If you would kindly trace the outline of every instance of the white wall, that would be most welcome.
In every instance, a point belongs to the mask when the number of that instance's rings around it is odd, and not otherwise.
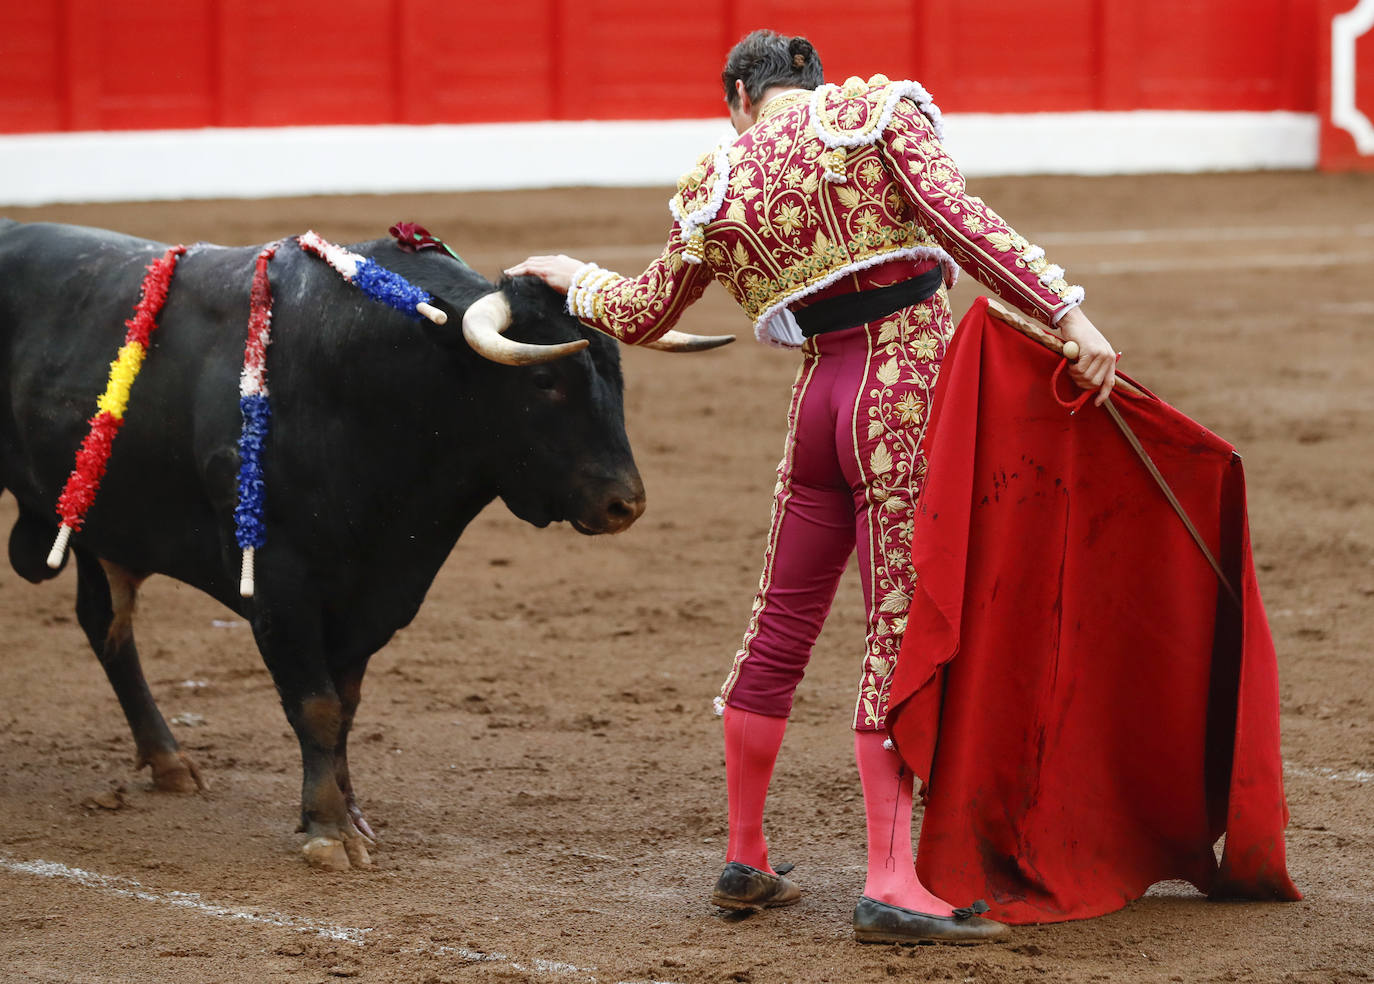
[[[569,122],[418,127],[318,127],[0,135],[0,205],[359,193],[434,192],[568,186],[667,186],[730,130],[723,119],[660,122]],[[1094,174],[1314,168],[1318,158],[1318,121],[1314,115],[1290,113],[1204,113],[1143,111],[1118,113],[1016,114],[948,114],[946,118],[948,148],[969,176],[1049,173]]]

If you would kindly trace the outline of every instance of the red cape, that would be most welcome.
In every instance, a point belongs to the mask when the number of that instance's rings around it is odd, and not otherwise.
[[[928,476],[913,532],[915,591],[890,698],[889,727],[899,752],[929,790],[918,850],[918,872],[928,888],[959,906],[984,897],[996,918],[1015,923],[1054,922],[1116,911],[1160,880],[1184,879],[1211,896],[1293,900],[1301,897],[1286,872],[1283,832],[1287,819],[1279,744],[1276,656],[1252,567],[1242,465],[1232,446],[1154,397],[1112,397],[1160,469],[1242,598],[1237,606],[1106,412],[1089,404],[1072,416],[1056,397],[1050,380],[1059,358],[987,314],[987,299],[979,298],[963,320],[942,368],[932,419]],[[1220,863],[1212,846],[1227,835]]]

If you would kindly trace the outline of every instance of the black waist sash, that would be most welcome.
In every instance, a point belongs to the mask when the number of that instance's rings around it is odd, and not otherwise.
[[[855,327],[890,315],[902,309],[924,301],[934,295],[943,283],[943,268],[937,263],[932,269],[913,278],[894,285],[824,298],[793,313],[803,336],[809,338],[819,334]]]

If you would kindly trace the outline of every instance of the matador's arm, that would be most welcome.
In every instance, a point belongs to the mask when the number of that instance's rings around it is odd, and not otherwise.
[[[575,273],[568,291],[567,310],[587,325],[607,333],[627,344],[641,344],[656,339],[673,326],[686,308],[702,295],[711,278],[704,265],[685,261],[684,246],[675,229],[662,254],[640,275],[630,278],[588,263]]]
[[[914,104],[904,98],[899,101],[878,144],[921,223],[971,275],[1020,310],[1050,324],[1083,301],[1084,289],[1067,283],[1063,268],[1048,262],[1043,249],[1028,242],[977,197],[966,194],[964,178],[936,136],[929,121]]]

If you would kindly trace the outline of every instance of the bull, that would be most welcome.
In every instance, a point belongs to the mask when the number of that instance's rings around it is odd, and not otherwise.
[[[154,572],[204,591],[247,620],[299,743],[303,770],[300,828],[308,861],[333,870],[367,865],[374,836],[359,806],[348,764],[347,744],[369,658],[415,617],[429,586],[468,523],[495,498],[535,527],[565,520],[585,534],[615,533],[631,525],[644,509],[644,491],[624,429],[618,346],[565,314],[561,297],[532,277],[492,283],[441,249],[408,251],[385,239],[349,247],[429,292],[450,325],[411,319],[362,295],[319,260],[285,244],[270,263],[274,305],[269,356],[273,423],[261,457],[266,482],[265,545],[256,558],[256,589],[252,600],[241,597],[233,516],[238,492],[239,379],[257,247],[192,246],[180,259],[97,497],[70,545],[77,572],[77,619],[117,695],[135,740],[138,767],[150,766],[155,789],[190,792],[204,787],[200,771],[173,737],[144,680],[134,637],[133,616],[139,586]],[[165,245],[104,230],[0,220],[0,482],[19,502],[8,554],[16,573],[35,584],[57,574],[45,562],[58,525],[54,509],[148,265]],[[675,334],[663,347],[692,349],[720,342]]]

